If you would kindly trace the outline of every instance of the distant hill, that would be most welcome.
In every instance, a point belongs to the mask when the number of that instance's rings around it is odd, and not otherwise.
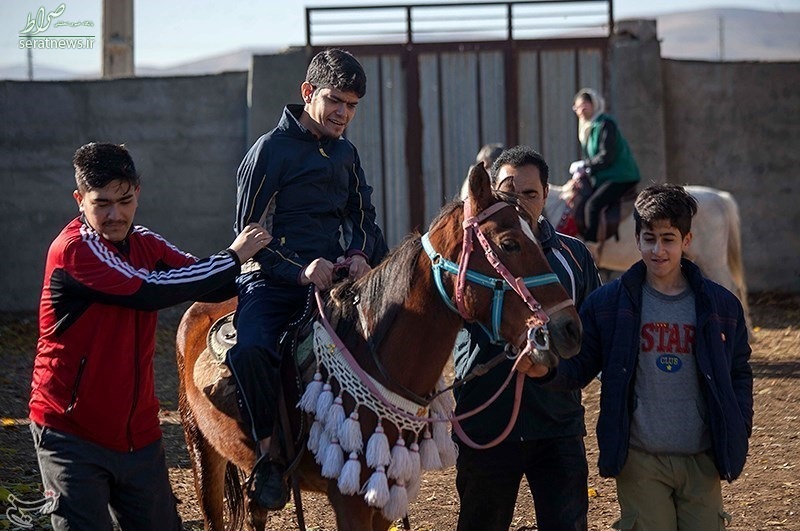
[[[721,58],[725,61],[800,61],[800,12],[788,12],[780,13],[746,9],[721,8],[669,13],[641,18],[656,18],[662,57],[676,59],[717,61]],[[136,72],[138,76],[171,76],[212,74],[229,71],[245,71],[249,69],[252,55],[278,53],[278,48],[246,48],[169,67],[153,67],[145,65],[137,65]],[[90,79],[99,77],[99,72],[76,73],[48,66],[34,68],[34,80]],[[23,63],[0,69],[0,79],[27,79],[27,68]],[[722,36],[722,50],[720,46],[720,32]]]
[[[234,71],[246,71],[250,69],[253,55],[270,54],[279,53],[280,48],[251,48],[241,49],[224,54],[209,57],[169,67],[159,67],[137,66],[136,71],[137,76],[169,76],[213,74]]]
[[[253,55],[266,54],[275,54],[280,52],[280,48],[251,48],[241,49],[226,53],[168,67],[156,67],[141,65],[136,65],[136,75],[142,77],[157,77],[199,75],[215,74],[224,72],[249,70]],[[48,66],[34,66],[34,80],[66,80],[95,79],[100,76],[100,72],[91,72],[79,73]],[[26,65],[20,64],[7,67],[0,67],[0,79],[24,80],[28,78]]]

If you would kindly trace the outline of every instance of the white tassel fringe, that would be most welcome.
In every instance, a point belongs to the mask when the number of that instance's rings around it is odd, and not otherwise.
[[[412,480],[416,478],[418,480],[421,476],[421,459],[419,451],[419,446],[415,441],[409,447],[409,457],[411,465],[411,472],[410,476]]]
[[[345,495],[354,495],[359,492],[360,484],[361,465],[357,452],[351,452],[347,461],[344,465],[338,479],[338,487],[341,493]]]
[[[321,373],[317,371],[314,375],[313,381],[308,384],[303,395],[298,404],[298,406],[302,411],[312,414],[316,412],[316,406],[319,396],[322,391],[323,386]]]
[[[322,465],[324,461],[327,451],[327,449],[331,442],[329,437],[323,428],[320,434],[319,443],[317,451],[315,455],[315,460],[317,464]]]
[[[331,438],[338,437],[339,430],[345,419],[345,414],[343,406],[343,401],[340,395],[336,397],[329,409],[325,421],[325,427],[328,434]]]
[[[338,438],[334,437],[331,441],[326,450],[325,457],[322,464],[321,473],[322,476],[330,479],[337,479],[341,472],[344,462],[344,456],[338,441]]]
[[[391,487],[390,492],[389,500],[383,508],[382,513],[387,520],[392,521],[402,518],[408,513],[408,498],[407,491],[402,481],[398,481]]]
[[[433,438],[440,456],[440,460],[442,464],[442,468],[446,468],[455,466],[457,457],[457,447],[450,435],[447,428],[447,423],[443,422],[436,422],[433,426]]]
[[[442,468],[441,460],[437,446],[427,429],[426,429],[424,433],[419,452],[421,460],[422,469],[427,470],[437,470]]]
[[[342,449],[347,452],[354,452],[361,453],[363,450],[363,438],[359,421],[359,414],[354,410],[342,424],[338,433]]]
[[[320,422],[315,419],[311,427],[308,441],[307,446],[310,451],[316,455],[319,448],[320,438],[324,430]]]
[[[391,456],[388,441],[383,428],[379,420],[374,432],[368,441],[366,452],[366,461],[368,466],[374,469],[381,467],[385,467],[389,465]]]
[[[391,463],[387,471],[387,477],[391,479],[398,480],[404,482],[409,480],[412,472],[412,464],[408,449],[406,448],[404,439],[399,437],[391,451]]]
[[[368,505],[378,508],[382,508],[388,503],[390,495],[388,488],[388,483],[383,466],[378,466],[375,472],[371,475],[364,488],[364,498]]]
[[[317,418],[324,424],[328,411],[333,403],[334,399],[332,392],[332,386],[327,382],[323,387],[316,404],[315,413]]]

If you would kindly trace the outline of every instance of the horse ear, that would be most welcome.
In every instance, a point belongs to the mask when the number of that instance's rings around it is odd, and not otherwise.
[[[476,208],[476,212],[484,209],[489,206],[491,202],[492,194],[490,178],[485,169],[483,162],[479,162],[470,169],[469,178],[469,197],[473,202]]]

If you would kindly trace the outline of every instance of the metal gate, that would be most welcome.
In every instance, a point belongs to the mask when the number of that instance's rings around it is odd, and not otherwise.
[[[455,197],[478,150],[486,143],[527,144],[541,152],[551,167],[551,182],[564,183],[569,163],[580,156],[572,98],[584,85],[602,92],[608,84],[607,45],[613,26],[611,0],[532,0],[512,2],[306,8],[307,47],[311,53],[334,46],[345,48],[358,57],[368,76],[368,92],[346,134],[358,149],[367,176],[375,191],[373,201],[390,245],[396,245],[411,230],[423,230],[445,203]]]

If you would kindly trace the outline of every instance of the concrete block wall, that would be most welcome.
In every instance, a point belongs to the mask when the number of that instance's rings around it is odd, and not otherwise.
[[[93,140],[127,144],[142,177],[142,193],[135,222],[157,231],[184,250],[203,256],[226,247],[232,241],[235,200],[235,172],[247,146],[247,72],[213,76],[170,78],[141,78],[107,81],[41,82],[0,82],[0,180],[4,192],[0,197],[0,250],[5,258],[0,263],[0,311],[35,310],[40,294],[45,257],[50,242],[78,212],[72,193],[75,187],[71,159],[77,147]]]
[[[235,205],[235,174],[244,153],[258,136],[274,127],[286,102],[300,101],[299,88],[308,61],[304,49],[295,49],[279,55],[255,57],[250,71],[213,76],[61,82],[0,82],[0,182],[5,193],[0,196],[0,253],[0,311],[32,310],[37,307],[48,244],[78,211],[71,194],[75,184],[70,160],[76,148],[89,141],[109,141],[127,144],[142,175],[142,195],[136,221],[164,235],[176,245],[201,257],[230,244]],[[795,206],[800,162],[800,125],[795,121],[800,103],[800,63],[700,63],[660,60],[653,27],[646,23],[621,26],[612,44],[611,86],[606,95],[647,180],[711,185],[732,192],[741,210],[745,266],[750,290],[800,291],[800,217]]]
[[[617,23],[615,32],[610,41],[610,89],[606,98],[612,114],[617,120],[622,133],[629,144],[640,170],[643,183],[662,182],[666,180],[666,163],[663,100],[663,84],[661,67],[660,46],[657,36],[655,20],[625,20]]]
[[[800,210],[797,205],[800,194],[800,120],[800,63],[727,63],[663,60],[665,125],[667,156],[668,181],[681,184],[702,184],[729,191],[737,201],[740,210],[745,270],[749,291],[771,290],[800,293]]]
[[[300,86],[304,80],[309,60],[304,48],[291,48],[280,54],[265,56],[253,56],[248,82],[248,146],[253,144],[259,137],[275,127],[287,103],[301,103]]]

